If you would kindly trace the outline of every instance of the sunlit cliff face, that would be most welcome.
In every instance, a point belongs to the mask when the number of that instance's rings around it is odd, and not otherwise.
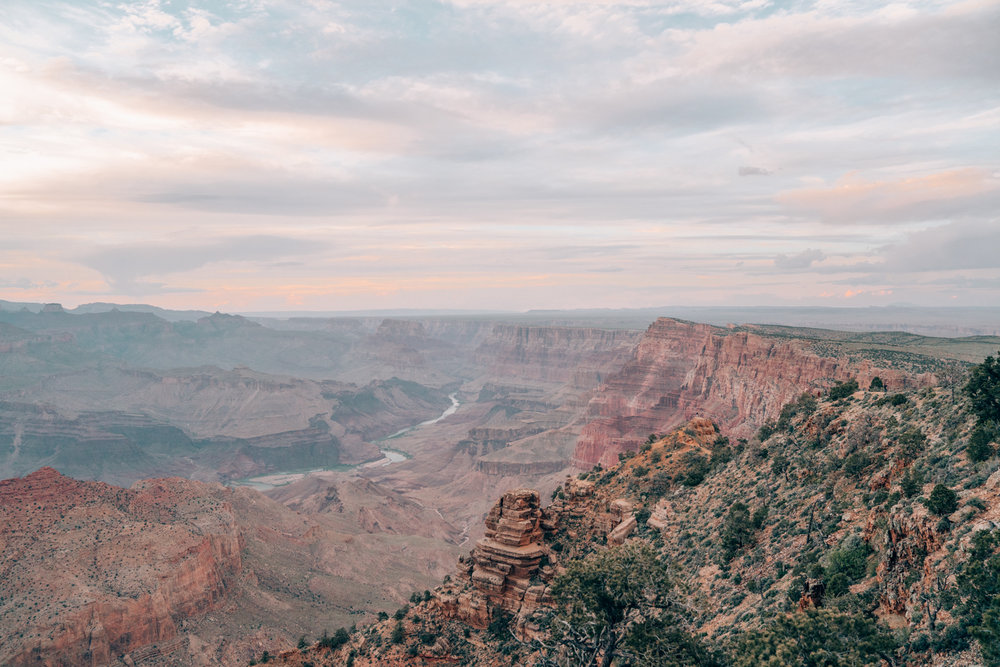
[[[0,9],[0,282],[0,298],[17,301],[145,301],[168,307],[238,310],[398,308],[532,308],[682,304],[975,305],[1000,302],[1000,223],[995,37],[1000,11],[996,3],[841,3],[592,1],[541,3],[482,0],[377,6],[360,2],[36,2],[13,0]]]

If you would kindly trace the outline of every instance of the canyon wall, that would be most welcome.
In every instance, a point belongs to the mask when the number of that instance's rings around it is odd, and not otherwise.
[[[201,614],[219,604],[241,570],[244,539],[228,502],[216,502],[193,523],[183,517],[188,502],[199,495],[200,484],[177,479],[144,481],[130,489],[70,479],[51,468],[43,468],[25,478],[0,481],[0,578],[4,583],[0,612],[0,634],[17,639],[4,643],[0,664],[104,665],[139,647],[168,642],[179,635],[178,620]]]
[[[588,388],[596,385],[607,374],[620,367],[641,335],[637,331],[566,327],[544,327],[509,325],[496,325],[475,352],[477,364],[496,382],[505,379],[554,384],[568,384],[575,388]]]
[[[820,393],[835,382],[855,378],[864,389],[877,374],[892,391],[933,381],[928,377],[911,374],[856,354],[841,353],[831,344],[829,354],[820,354],[809,339],[761,335],[745,330],[732,330],[662,318],[651,325],[622,369],[607,378],[595,392],[588,406],[584,426],[575,449],[574,463],[581,467],[613,464],[621,451],[634,450],[652,433],[666,431],[696,416],[707,416],[719,424],[724,434],[747,438],[764,422],[777,417],[783,405],[804,392]]]

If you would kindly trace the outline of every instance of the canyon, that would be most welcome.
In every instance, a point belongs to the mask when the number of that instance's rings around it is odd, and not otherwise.
[[[95,665],[125,658],[141,664],[214,664],[248,660],[260,648],[290,646],[297,637],[372,619],[453,571],[456,558],[474,544],[477,551],[459,569],[486,603],[504,605],[507,594],[541,604],[551,571],[523,554],[548,529],[542,503],[557,487],[570,492],[566,474],[609,466],[639,450],[648,437],[706,417],[726,437],[747,439],[803,392],[820,395],[838,381],[854,379],[864,387],[877,375],[894,392],[933,386],[947,370],[996,351],[1000,338],[943,339],[750,325],[720,327],[662,318],[645,328],[549,314],[517,322],[484,317],[250,319],[227,315],[183,314],[170,319],[148,312],[111,311],[75,313],[52,307],[41,312],[0,310],[0,466],[11,527],[3,539],[4,581],[23,581],[17,596],[2,596],[0,616],[11,627],[30,628],[4,660],[91,660]],[[72,556],[65,574],[44,582],[27,568],[57,553]],[[245,478],[286,473],[290,482],[261,492],[235,485]],[[481,626],[473,599],[456,595],[452,613]],[[603,534],[628,521],[627,507],[602,509]],[[536,495],[506,495],[523,486],[537,489]],[[528,622],[517,630],[526,637],[534,631]],[[64,517],[80,515],[70,531]]]

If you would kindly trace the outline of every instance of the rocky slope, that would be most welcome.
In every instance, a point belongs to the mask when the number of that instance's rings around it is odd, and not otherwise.
[[[971,460],[967,452],[975,423],[961,397],[947,387],[888,394],[862,391],[843,398],[804,396],[786,404],[776,423],[748,440],[728,439],[710,420],[699,418],[623,457],[623,462],[566,479],[549,506],[542,508],[534,491],[518,490],[503,495],[487,518],[486,535],[443,585],[414,599],[393,618],[312,648],[280,654],[279,662],[291,665],[422,665],[445,664],[520,665],[563,663],[552,634],[568,600],[554,593],[563,574],[594,555],[613,552],[618,544],[652,547],[674,583],[676,632],[658,635],[654,625],[632,626],[646,634],[626,636],[630,652],[664,641],[672,656],[638,664],[760,664],[768,650],[793,651],[805,638],[799,633],[786,643],[786,627],[820,631],[834,623],[847,623],[872,635],[853,634],[849,643],[827,638],[826,649],[854,655],[855,664],[957,665],[997,664],[995,603],[1000,571],[1000,468],[995,441],[983,461]],[[877,652],[863,659],[858,652],[877,634]],[[801,664],[790,656],[771,664]],[[698,660],[680,663],[682,655],[700,655]]]
[[[247,488],[232,489],[177,478],[144,480],[127,489],[98,482],[80,482],[45,467],[26,477],[0,481],[0,637],[0,664],[87,665],[128,664],[245,664],[262,646],[291,647],[300,635],[318,636],[328,627],[352,623],[398,605],[410,591],[441,577],[453,563],[454,551],[442,550],[439,541],[456,541],[459,531],[426,516],[427,536],[414,515],[405,518],[406,506],[393,508],[391,494],[384,507],[357,498],[376,495],[377,489],[341,489],[349,512],[304,516]],[[369,522],[366,529],[356,511],[367,506]]]
[[[0,621],[0,632],[7,638],[0,662],[43,664],[105,664],[138,648],[171,641],[179,635],[179,619],[200,615],[217,606],[243,569],[244,538],[230,504],[215,498],[212,509],[190,516],[199,496],[196,483],[152,481],[127,489],[73,480],[48,467],[26,477],[0,482],[0,581],[4,581]]]
[[[878,375],[892,390],[924,386],[934,381],[929,372],[936,360],[900,350],[872,346],[857,348],[820,338],[781,336],[775,327],[758,334],[751,330],[726,329],[662,318],[651,325],[622,369],[604,380],[589,403],[583,429],[574,454],[574,462],[585,469],[596,464],[611,465],[621,451],[634,451],[650,433],[666,431],[699,414],[714,419],[726,434],[747,436],[767,420],[776,418],[782,406],[803,391],[819,392],[836,382],[854,378],[865,388]],[[903,356],[911,358],[912,363],[900,363]]]

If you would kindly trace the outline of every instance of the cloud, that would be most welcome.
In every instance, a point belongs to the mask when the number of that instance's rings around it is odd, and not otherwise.
[[[257,235],[213,240],[187,244],[169,243],[143,243],[119,245],[97,249],[78,258],[80,263],[101,273],[115,292],[125,294],[143,294],[177,290],[158,283],[141,280],[147,277],[169,275],[192,271],[210,264],[229,262],[269,262],[285,258],[312,254],[324,250],[325,244],[307,240],[274,236]]]
[[[871,7],[875,11],[863,12],[857,5],[830,3],[802,11],[777,12],[760,20],[721,22],[709,30],[699,31],[691,37],[691,45],[683,57],[684,65],[694,71],[738,77],[843,77],[856,75],[945,80],[956,77],[995,81],[1000,73],[1000,53],[993,47],[1000,8],[995,2],[973,3],[969,2],[927,8],[924,12],[911,9],[893,13],[889,8]]]
[[[361,301],[429,284],[422,297],[452,304],[449,282],[460,282],[468,304],[503,298],[506,306],[586,304],[588,299],[663,302],[663,294],[707,293],[698,276],[712,276],[716,301],[764,293],[791,301],[830,287],[829,277],[906,275],[913,284],[932,276],[919,266],[988,266],[991,260],[963,243],[989,244],[998,205],[995,128],[1000,113],[997,3],[960,0],[774,3],[761,0],[458,0],[439,3],[265,0],[201,3],[152,0],[130,3],[52,1],[0,3],[0,192],[0,214],[7,223],[0,256],[5,275],[100,290],[107,284],[146,295],[207,286],[200,305],[223,293],[274,299],[290,284],[318,308],[357,289]],[[485,287],[498,278],[526,286],[515,298]],[[282,286],[266,287],[258,268],[281,265]],[[948,254],[947,261],[931,255],[935,242]],[[81,251],[94,238],[105,246]],[[316,253],[303,238],[323,243]]]
[[[34,290],[35,289],[58,287],[58,283],[53,281],[33,281],[27,278],[13,279],[4,279],[0,278],[0,289]]]
[[[1000,205],[1000,176],[986,169],[970,167],[892,180],[869,180],[857,172],[845,174],[833,186],[790,190],[779,193],[775,199],[793,213],[806,216],[816,216],[823,222],[850,224],[895,223],[942,219],[950,216],[992,212]]]
[[[774,266],[780,269],[804,269],[810,267],[814,262],[821,261],[826,257],[822,251],[810,248],[791,256],[781,254],[774,258]]]
[[[903,241],[884,249],[884,262],[874,265],[887,272],[900,273],[984,269],[1000,269],[1000,220],[995,219],[987,222],[967,222],[955,223],[913,233]]]

